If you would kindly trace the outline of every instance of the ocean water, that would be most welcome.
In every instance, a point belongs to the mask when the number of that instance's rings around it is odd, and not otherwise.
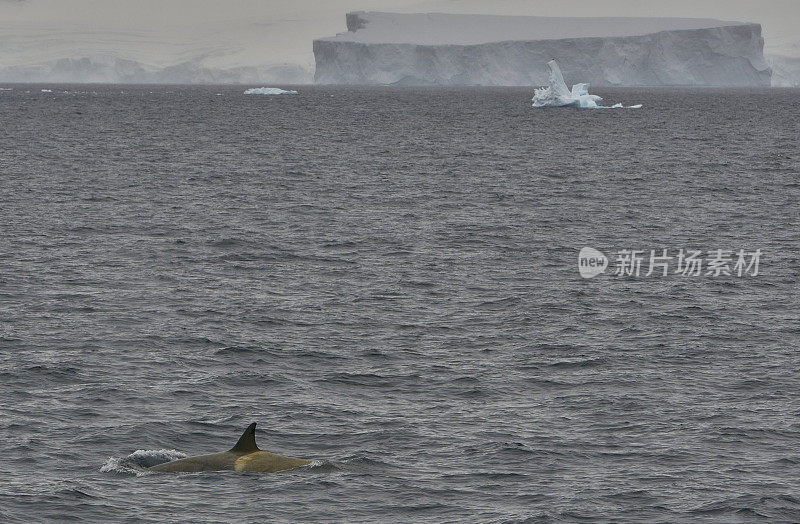
[[[800,90],[597,89],[607,103],[644,104],[641,110],[530,109],[531,89],[299,87],[299,95],[245,96],[238,87],[11,85],[0,97],[0,521],[397,522],[669,522],[800,521],[800,329],[798,273],[800,254]],[[613,275],[617,252],[624,250],[681,250],[762,250],[758,275]],[[250,422],[257,422],[260,448],[316,461],[309,467],[278,474],[235,473],[149,474],[143,468],[172,458],[227,450]],[[578,251],[587,245],[605,252],[611,265],[605,274],[586,280],[578,273]]]

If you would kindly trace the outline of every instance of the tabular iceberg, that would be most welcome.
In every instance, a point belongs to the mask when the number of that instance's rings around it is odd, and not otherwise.
[[[543,64],[555,57],[565,73],[600,86],[770,86],[771,70],[763,55],[763,41],[760,24],[703,19],[667,18],[559,18],[512,16],[356,12],[347,14],[348,33],[313,41],[316,66],[315,83],[326,84],[470,85],[543,85],[549,74]]]

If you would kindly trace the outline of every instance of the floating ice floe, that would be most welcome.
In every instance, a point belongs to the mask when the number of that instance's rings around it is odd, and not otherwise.
[[[260,88],[254,88],[248,89],[243,93],[246,95],[260,94],[261,95],[271,95],[294,94],[298,94],[298,91],[290,90],[284,90],[279,88],[267,87],[262,87]]]
[[[535,90],[532,107],[568,107],[591,108],[625,108],[621,103],[613,106],[602,106],[597,104],[603,98],[588,93],[589,83],[580,83],[573,85],[571,90],[568,90],[559,67],[554,59],[547,63],[550,70],[549,85]],[[642,108],[642,104],[626,107],[634,109]]]

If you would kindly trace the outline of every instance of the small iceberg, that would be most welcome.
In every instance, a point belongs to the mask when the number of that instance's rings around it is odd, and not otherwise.
[[[290,90],[284,90],[279,88],[269,87],[263,87],[259,88],[254,88],[248,89],[243,93],[246,95],[252,95],[256,94],[261,95],[273,95],[294,94],[298,94],[298,91]]]
[[[536,89],[532,100],[534,108],[547,107],[563,107],[596,108],[608,109],[626,107],[621,104],[616,104],[612,106],[605,106],[597,105],[603,98],[588,93],[589,83],[580,83],[573,85],[571,90],[568,90],[559,67],[555,60],[551,60],[547,64],[550,70],[549,85]],[[628,107],[634,109],[642,108],[642,104]]]

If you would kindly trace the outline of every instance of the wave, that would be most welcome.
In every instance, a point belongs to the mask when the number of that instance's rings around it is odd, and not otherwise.
[[[602,358],[590,358],[588,359],[584,359],[566,360],[550,363],[548,367],[557,368],[564,368],[568,369],[573,368],[596,367],[606,364],[606,359]]]

